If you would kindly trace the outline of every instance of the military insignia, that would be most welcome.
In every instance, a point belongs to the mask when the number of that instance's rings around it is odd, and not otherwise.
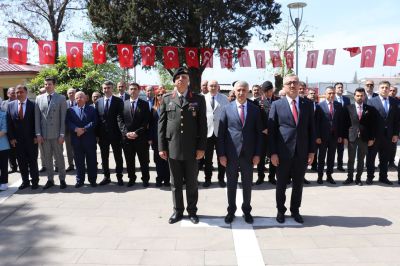
[[[192,116],[195,117],[196,117],[197,113],[197,111],[198,103],[196,102],[193,102],[189,103],[189,111],[193,112],[192,113]]]

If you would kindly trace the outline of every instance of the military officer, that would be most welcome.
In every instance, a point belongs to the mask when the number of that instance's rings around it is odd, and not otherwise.
[[[159,134],[159,154],[162,159],[168,160],[171,174],[171,188],[173,196],[174,212],[169,221],[170,225],[179,221],[183,218],[184,205],[182,188],[184,179],[186,183],[187,210],[191,222],[197,224],[199,221],[197,214],[198,188],[197,175],[198,177],[198,165],[197,160],[204,157],[206,147],[207,133],[206,105],[204,97],[189,90],[189,74],[186,68],[181,67],[176,70],[173,76],[173,80],[175,88],[173,92],[165,94],[161,102],[159,122],[158,128]]]

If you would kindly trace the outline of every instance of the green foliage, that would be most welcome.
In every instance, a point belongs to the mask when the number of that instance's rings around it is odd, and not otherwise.
[[[49,76],[56,77],[57,82],[56,91],[65,94],[68,89],[71,88],[79,89],[90,95],[93,91],[100,91],[101,85],[105,80],[109,80],[116,82],[120,80],[123,75],[123,70],[114,64],[110,63],[99,65],[95,65],[93,61],[85,58],[82,68],[67,68],[67,61],[65,56],[61,56],[58,63],[50,67],[42,69],[38,75],[28,84],[29,88],[34,92],[38,94],[39,89],[44,86],[44,79]]]

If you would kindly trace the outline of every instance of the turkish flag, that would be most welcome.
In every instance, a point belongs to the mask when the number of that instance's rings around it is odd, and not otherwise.
[[[200,49],[201,55],[202,60],[201,65],[206,68],[213,68],[213,49],[211,48],[202,48]]]
[[[251,63],[248,50],[239,49],[238,52],[238,59],[240,67],[251,67]]]
[[[27,39],[13,38],[8,38],[8,59],[10,64],[18,64],[23,65],[27,63],[27,49],[28,41]]]
[[[145,66],[154,66],[155,60],[155,50],[156,52],[155,46],[140,46],[140,50],[142,59],[142,65]]]
[[[134,66],[134,60],[133,49],[132,45],[124,44],[117,44],[117,49],[120,66],[122,68],[133,68]]]
[[[284,51],[284,55],[286,63],[287,68],[289,69],[293,69],[294,65],[294,59],[293,61],[294,56],[294,52],[292,51]]]
[[[264,50],[254,50],[254,55],[256,63],[256,68],[264,68],[266,67],[265,52]]]
[[[38,41],[39,55],[39,62],[41,65],[48,64],[55,64],[56,44],[56,42],[54,41],[48,41],[40,40]]]
[[[272,64],[274,68],[278,67],[282,67],[282,61],[280,55],[280,51],[269,51]]]
[[[361,53],[361,51],[360,47],[349,47],[347,48],[342,48],[345,50],[350,52],[350,57],[353,57]]]
[[[398,43],[395,43],[391,44],[384,44],[385,55],[383,63],[384,66],[396,66],[397,62],[398,55],[399,45]]]
[[[165,46],[167,47],[163,47],[164,61],[164,67],[167,69],[175,68],[179,68],[180,64],[179,63],[179,58],[178,49],[177,47]]]
[[[318,50],[307,51],[307,57],[306,68],[316,68],[318,59]]]
[[[92,43],[92,51],[94,64],[102,64],[106,63],[106,44],[98,43]]]
[[[226,49],[223,48],[219,49],[220,56],[220,60],[221,68],[225,68],[232,69],[232,50],[230,49]]]
[[[185,48],[185,51],[186,63],[189,68],[193,67],[194,68],[199,68],[199,62],[198,53],[198,49],[196,48]]]
[[[376,52],[376,46],[364,46],[363,48],[362,46],[361,58],[361,62],[360,66],[361,68],[368,67],[374,67],[374,64]]]
[[[66,42],[66,47],[67,63],[68,67],[73,68],[78,68],[82,67],[83,63],[83,43],[81,42]]]
[[[335,59],[336,49],[325,49],[324,52],[322,64],[325,65],[334,65]]]

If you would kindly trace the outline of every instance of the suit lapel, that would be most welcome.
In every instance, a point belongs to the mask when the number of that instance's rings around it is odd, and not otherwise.
[[[104,98],[100,98],[98,101],[97,108],[98,108],[98,112],[101,114],[104,114]],[[111,108],[111,103],[109,107]],[[111,102],[112,104],[112,101]]]

